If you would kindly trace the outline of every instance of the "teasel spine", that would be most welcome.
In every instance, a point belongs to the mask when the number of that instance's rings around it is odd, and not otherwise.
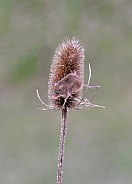
[[[84,49],[79,40],[77,37],[70,38],[72,39],[65,38],[62,42],[58,47],[55,52],[50,70],[49,80],[48,85],[48,97],[50,106],[55,107],[57,103],[52,99],[52,94],[54,86],[54,84],[61,80],[62,78],[71,73],[75,73],[77,75],[81,78],[82,82],[84,81],[84,60],[85,58],[84,53]],[[81,90],[80,92],[77,94],[81,94]]]

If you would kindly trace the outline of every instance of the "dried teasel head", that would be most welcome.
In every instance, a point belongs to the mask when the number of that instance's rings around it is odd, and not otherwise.
[[[48,86],[48,93],[49,103],[50,107],[55,108],[63,106],[65,100],[62,96],[55,99],[53,97],[53,92],[56,84],[65,77],[69,75],[69,74],[73,74],[77,75],[80,79],[83,84],[84,76],[84,57],[85,59],[84,53],[84,49],[80,42],[78,38],[75,37],[71,39],[66,38],[59,46],[56,50],[54,55],[53,60],[50,71]],[[75,96],[73,95],[74,99],[76,97],[76,98],[80,97],[82,90],[81,88],[75,95]],[[72,107],[72,105],[75,106],[72,103],[73,100],[70,96],[69,98],[69,105],[67,102],[67,105]]]
[[[102,106],[96,105],[91,103],[88,99],[85,99],[86,91],[87,93],[88,88],[97,88],[101,86],[90,86],[91,72],[90,62],[89,65],[89,77],[86,85],[83,81],[84,79],[84,49],[77,37],[75,37],[71,39],[66,38],[63,41],[56,50],[55,53],[50,70],[50,72],[48,84],[48,93],[49,105],[46,105],[40,98],[38,90],[35,91],[37,91],[37,95],[42,104],[46,106],[46,108],[40,108],[43,110],[55,110],[62,109],[66,107],[78,110],[87,107],[100,107],[105,108]],[[82,98],[82,91],[83,87],[87,87],[86,88]]]

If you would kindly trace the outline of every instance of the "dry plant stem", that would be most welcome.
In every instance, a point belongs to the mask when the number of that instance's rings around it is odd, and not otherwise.
[[[62,177],[63,169],[64,153],[65,139],[67,127],[67,108],[66,104],[62,110],[62,113],[61,126],[60,140],[59,147],[58,162],[57,178],[57,184],[62,184]]]

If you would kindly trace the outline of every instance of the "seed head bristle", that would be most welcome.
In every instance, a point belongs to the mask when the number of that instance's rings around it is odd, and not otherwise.
[[[83,83],[84,75],[84,57],[85,59],[84,53],[84,49],[80,42],[78,38],[74,37],[71,39],[65,38],[56,50],[55,53],[50,70],[49,80],[48,85],[48,94],[49,102],[53,105],[52,97],[53,87],[54,89],[54,84],[61,80],[62,78],[71,73],[74,73],[80,77]]]

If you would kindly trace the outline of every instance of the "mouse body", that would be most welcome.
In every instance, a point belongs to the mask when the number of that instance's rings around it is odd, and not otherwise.
[[[71,97],[81,90],[82,86],[83,86],[81,78],[77,75],[73,73],[71,73],[69,74],[64,77],[54,85],[52,96],[53,99],[57,99],[59,97],[67,98],[71,96]]]

